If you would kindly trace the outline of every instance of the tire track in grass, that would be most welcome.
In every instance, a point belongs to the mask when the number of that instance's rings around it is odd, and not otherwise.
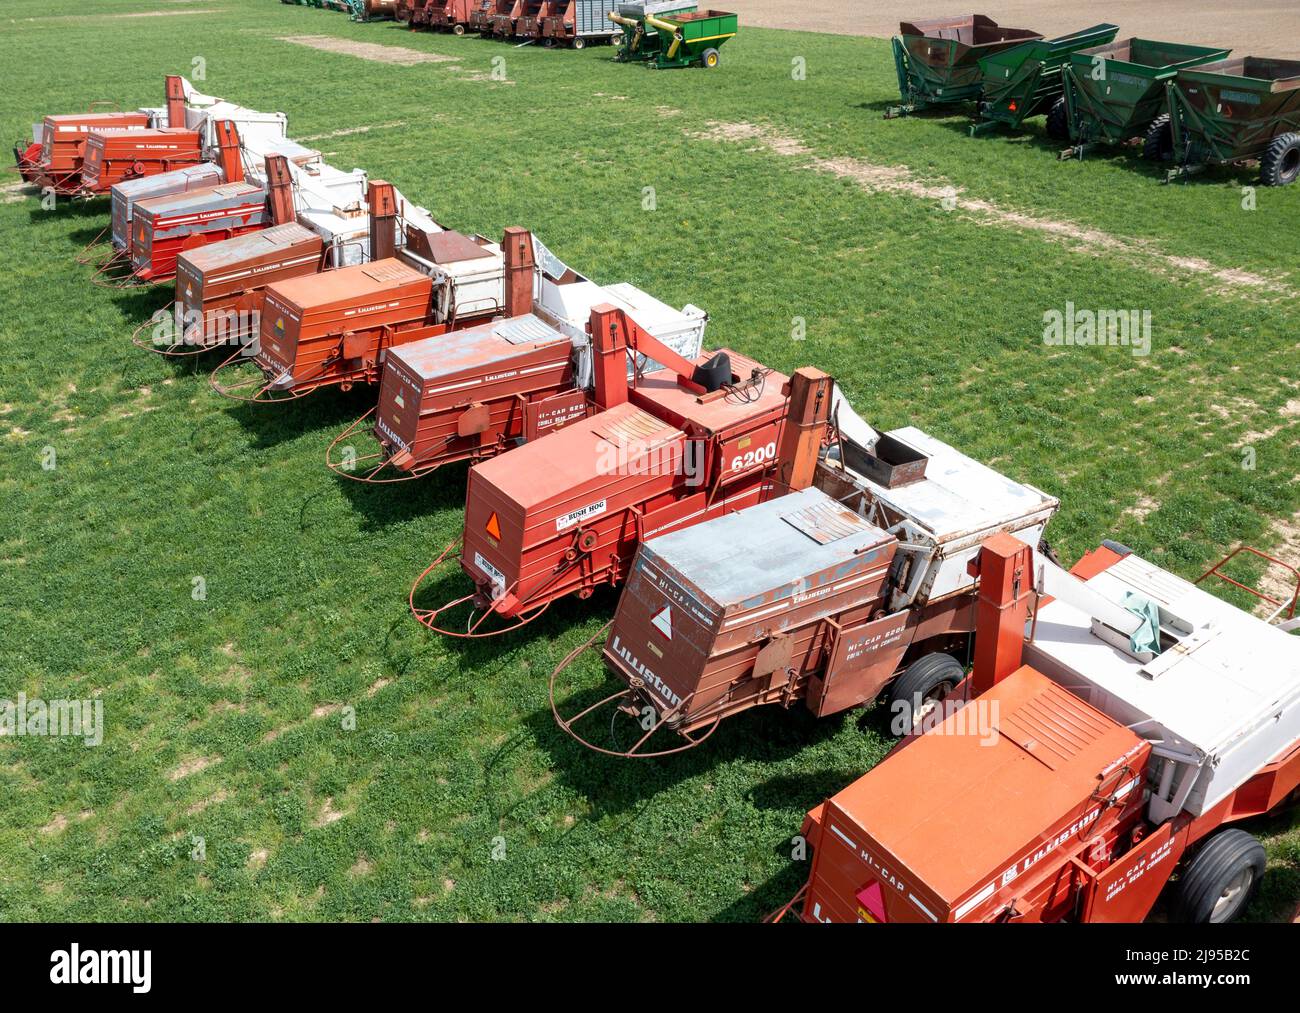
[[[870,193],[896,193],[941,204],[948,210],[963,210],[980,223],[1035,233],[1091,256],[1117,258],[1165,279],[1208,283],[1213,294],[1241,296],[1266,301],[1296,297],[1297,292],[1279,278],[1240,269],[1222,267],[1202,258],[1176,256],[1163,251],[1150,241],[1119,236],[1073,222],[1046,218],[964,194],[964,189],[944,180],[923,178],[905,166],[879,164],[851,156],[821,157],[799,139],[757,123],[710,121],[699,131],[687,131],[688,137],[715,142],[749,142],[776,156],[800,160],[800,167],[851,180]]]

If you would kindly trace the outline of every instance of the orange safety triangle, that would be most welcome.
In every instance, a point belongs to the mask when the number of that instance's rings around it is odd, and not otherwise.
[[[498,540],[502,537],[497,513],[494,511],[491,515],[486,524],[485,529],[489,535]]]

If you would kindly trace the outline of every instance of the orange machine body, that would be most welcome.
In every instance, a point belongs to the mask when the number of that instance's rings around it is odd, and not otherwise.
[[[1068,623],[1056,640],[1024,641],[1029,548],[1004,535],[987,540],[975,566],[980,575],[975,670],[965,689],[988,686],[927,733],[907,740],[871,771],[809,813],[802,832],[814,849],[813,867],[801,899],[801,918],[819,922],[951,922],[1030,921],[1135,922],[1144,919],[1185,857],[1224,825],[1265,813],[1289,799],[1300,784],[1300,740],[1288,739],[1286,720],[1294,724],[1290,702],[1276,701],[1277,718],[1256,723],[1280,749],[1205,806],[1178,803],[1170,816],[1152,821],[1149,810],[1169,792],[1153,744],[1099,707],[1125,709],[1119,697],[1094,696],[1095,708],[1072,689],[1076,679],[1061,660],[1076,643],[1104,666],[1092,675],[1103,680],[1122,654],[1102,640],[1087,640],[1087,622],[1052,612],[1052,598],[1037,600],[1034,624]],[[1252,629],[1250,619],[1221,603],[1206,611],[1207,596],[1169,574],[1107,546],[1085,555],[1070,572],[1082,582],[1124,570],[1114,581],[1140,587],[1149,573],[1176,608],[1191,608],[1202,595],[1194,614],[1220,616],[1204,628],[1209,636],[1128,664],[1148,666],[1149,680],[1178,678],[1168,671],[1215,654],[1214,637]],[[1194,788],[1237,761],[1228,753],[1186,784]],[[1178,718],[1196,711],[1195,697],[1178,691]],[[1020,663],[1027,648],[1045,669]],[[1068,645],[1065,655],[1038,646],[1047,643]],[[1220,659],[1231,658],[1230,641],[1217,647]],[[1281,635],[1270,629],[1263,637],[1278,648]],[[1197,685],[1195,671],[1186,668],[1187,687]],[[1157,699],[1152,691],[1138,687],[1148,701]],[[1235,744],[1246,749],[1248,731]]]
[[[201,136],[199,132],[181,128],[165,127],[161,128],[133,129],[109,128],[92,131],[86,141],[78,193],[89,196],[109,193],[113,185],[124,181],[201,163],[203,159]]]
[[[265,288],[258,350],[254,358],[274,390],[303,392],[328,384],[374,383],[379,379],[386,348],[444,332],[445,325],[428,326],[432,288],[431,279],[394,258],[280,281]]]
[[[43,122],[41,146],[33,164],[29,166],[30,181],[40,186],[53,188],[58,194],[69,194],[80,190],[82,166],[87,143],[93,132],[109,129],[125,131],[143,131],[149,127],[148,114],[136,112],[105,112],[46,116]]]
[[[1073,914],[1081,866],[1100,867],[1109,858],[1118,831],[1140,812],[1149,744],[1035,670],[1022,666],[976,701],[947,718],[943,724],[899,748],[872,771],[827,801],[818,815],[814,861],[804,908],[805,919],[817,921],[939,922],[1019,919],[1056,920]]]
[[[586,393],[574,389],[570,339],[530,313],[407,344],[389,352],[380,386],[374,430],[392,467],[404,472],[424,472],[450,461],[485,459],[519,442],[557,431],[588,413]]]
[[[733,514],[649,540],[641,545],[604,647],[605,660],[624,682],[642,687],[642,698],[684,735],[751,706],[805,699],[815,711],[825,694],[808,690],[836,680],[821,677],[828,666],[839,680],[872,663],[874,645],[885,639],[873,619],[882,606],[882,593],[898,540],[815,488],[800,490]]]
[[[614,402],[606,410],[571,424],[553,436],[474,466],[469,474],[461,564],[486,602],[501,616],[516,617],[570,592],[589,596],[597,585],[622,583],[640,540],[759,502],[773,488],[770,477],[786,411],[785,376],[772,371],[762,387],[737,393],[734,388],[703,394],[686,388],[673,368],[655,370],[627,389],[621,345],[608,379],[597,378],[597,404]],[[734,380],[751,375],[757,364],[731,351]],[[616,384],[626,399],[603,397]],[[593,317],[592,330],[599,328],[599,308]]]
[[[322,237],[294,221],[183,252],[178,258],[176,276],[176,303],[181,314],[188,342],[206,345],[234,342],[257,334],[265,287],[319,271],[325,250]]]

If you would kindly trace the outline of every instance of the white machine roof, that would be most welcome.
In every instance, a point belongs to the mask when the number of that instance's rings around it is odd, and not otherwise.
[[[1157,743],[1158,752],[1211,758],[1187,808],[1199,813],[1219,800],[1300,735],[1300,640],[1132,554],[1087,581],[1085,586],[1116,605],[1131,591],[1157,603],[1165,649],[1157,655],[1136,656],[1127,649],[1127,640],[1097,624],[1083,605],[1055,599],[1040,610],[1026,660],[1082,695],[1090,703]]]
[[[1053,601],[1040,611],[1035,638],[1036,649],[1058,660],[1101,691],[1127,703],[1136,716],[1154,719],[1182,740],[1209,755],[1221,750],[1265,715],[1274,713],[1282,701],[1300,697],[1300,640],[1132,554],[1086,582],[1089,587],[1118,605],[1127,591],[1155,600],[1162,610],[1162,627],[1178,638],[1178,643],[1146,663],[1094,635],[1091,616],[1064,601]]]
[[[1041,510],[1054,510],[1059,503],[1056,499],[1029,485],[1016,482],[969,457],[945,443],[911,426],[890,431],[888,435],[927,456],[925,475],[921,480],[891,489],[879,485],[855,472],[850,473],[880,502],[908,518],[941,542],[977,531],[992,530]]]

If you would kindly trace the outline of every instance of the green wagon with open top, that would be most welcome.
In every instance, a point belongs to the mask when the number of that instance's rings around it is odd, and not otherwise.
[[[1029,41],[981,58],[978,62],[982,92],[979,108],[980,121],[970,127],[971,136],[989,133],[1001,127],[1020,128],[1027,118],[1050,112],[1063,93],[1062,72],[1072,52],[1104,45],[1113,41],[1119,30],[1117,25],[1104,23],[1054,38]],[[1058,115],[1048,121],[1048,133],[1063,140],[1064,118]]]
[[[1168,85],[1169,116],[1168,151],[1159,152],[1178,164],[1167,173],[1167,180],[1186,175],[1209,165],[1235,163],[1258,158],[1261,182],[1269,186],[1288,185],[1300,178],[1300,61],[1248,56],[1180,70]]]
[[[979,59],[1043,37],[1040,33],[1025,29],[1001,27],[985,14],[970,14],[961,16],[900,23],[900,35],[891,40],[902,104],[886,109],[885,118],[895,118],[926,108],[978,100],[983,92]]]
[[[1166,113],[1165,84],[1181,69],[1224,59],[1230,50],[1144,39],[1134,37],[1071,53],[1063,74],[1063,111],[1071,145],[1060,157],[1080,157],[1100,143],[1118,144],[1159,133],[1161,126],[1155,122]]]
[[[623,35],[616,43],[614,59],[619,62],[646,61],[655,60],[662,50],[662,34],[644,24],[646,16],[673,15],[696,12],[697,4],[683,0],[632,0],[619,4],[616,11],[609,13],[608,18],[622,29]]]

